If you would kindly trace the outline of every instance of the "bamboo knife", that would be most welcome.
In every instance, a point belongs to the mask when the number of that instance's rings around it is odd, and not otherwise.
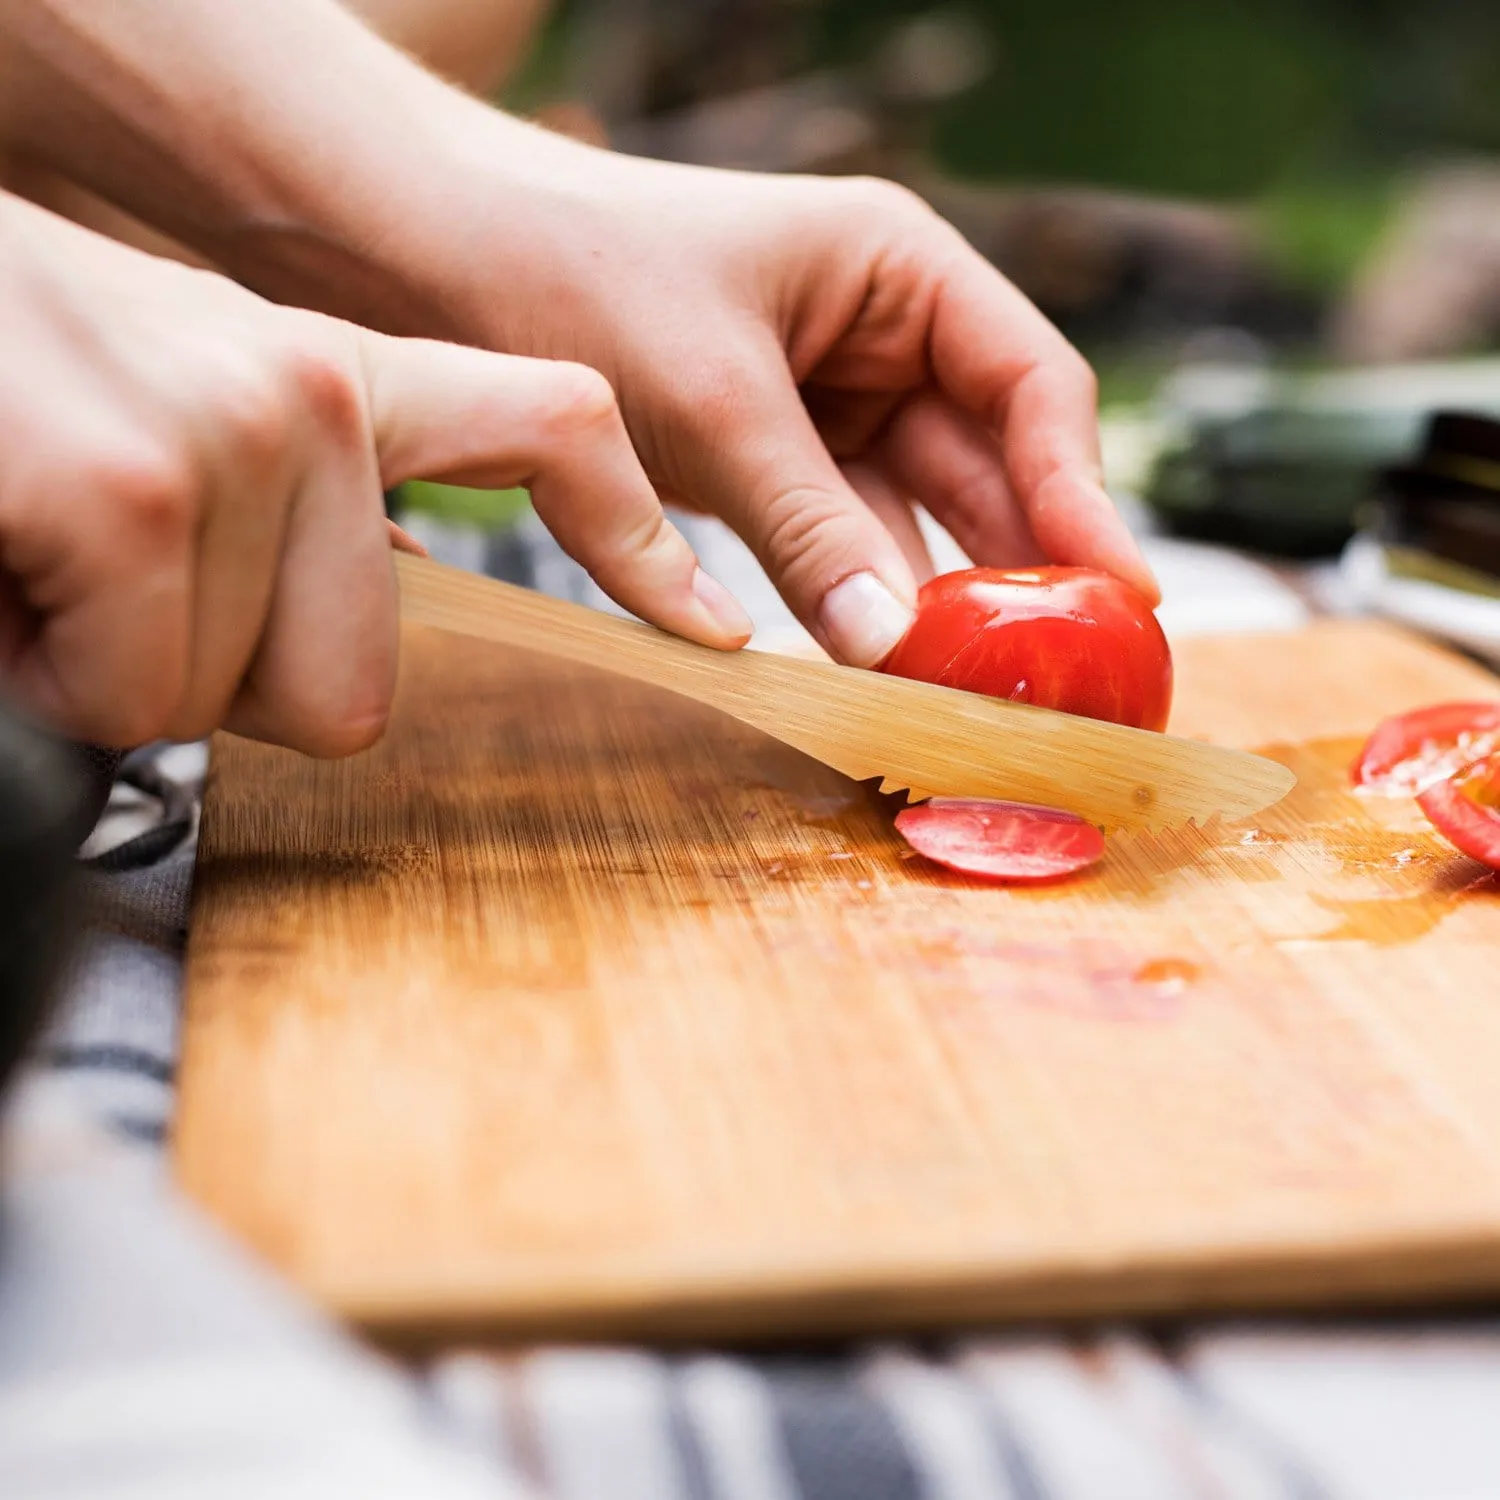
[[[1282,799],[1296,782],[1288,768],[1260,756],[825,662],[784,657],[752,650],[720,653],[648,626],[399,552],[395,555],[404,618],[451,632],[550,655],[642,681],[717,708],[859,781],[880,777],[883,791],[908,791],[913,800],[937,795],[1021,801],[1066,809],[1105,828],[1155,828],[1251,815]]]

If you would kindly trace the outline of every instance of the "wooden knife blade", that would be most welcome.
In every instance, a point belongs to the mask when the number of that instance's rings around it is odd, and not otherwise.
[[[718,708],[860,781],[880,777],[883,791],[908,790],[913,799],[940,796],[1011,800],[1063,808],[1106,828],[1153,828],[1248,816],[1282,799],[1296,783],[1291,770],[1264,757],[820,661],[797,659],[755,651],[719,652],[642,624],[399,552],[395,557],[404,618],[440,629],[550,655],[643,681]]]

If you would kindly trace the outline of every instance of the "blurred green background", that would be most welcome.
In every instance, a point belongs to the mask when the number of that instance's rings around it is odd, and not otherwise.
[[[532,5],[540,23],[497,100],[570,132],[640,154],[771,171],[878,172],[921,191],[1063,328],[1095,363],[1107,412],[1139,411],[1193,390],[1175,377],[1206,362],[1272,370],[1291,379],[1324,368],[1470,359],[1500,346],[1500,7],[1466,0],[1256,0],[622,0],[494,0]],[[1322,426],[1282,390],[1179,434],[1154,492],[1164,510],[1188,495],[1200,511],[1221,503],[1228,465],[1252,474],[1257,506],[1303,506],[1336,492],[1313,546],[1330,547],[1346,534],[1365,473],[1410,442],[1420,394],[1385,421],[1344,413]],[[411,503],[473,518],[511,513],[524,497],[458,496],[427,486]],[[1288,477],[1282,452],[1313,466]]]

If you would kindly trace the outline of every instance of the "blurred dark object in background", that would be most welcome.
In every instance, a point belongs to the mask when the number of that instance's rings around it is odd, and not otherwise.
[[[1084,188],[1008,191],[910,172],[905,178],[1075,340],[1085,344],[1169,346],[1205,329],[1234,328],[1273,343],[1303,345],[1316,338],[1323,317],[1317,298],[1285,282],[1268,262],[1244,214],[1210,205]]]
[[[1486,458],[1500,412],[1500,361],[1461,366],[1401,366],[1378,370],[1295,374],[1244,365],[1202,365],[1182,369],[1163,386],[1153,410],[1165,436],[1142,494],[1166,529],[1175,534],[1295,558],[1331,557],[1366,523],[1371,495],[1435,493],[1458,464],[1468,464],[1459,479],[1500,467],[1500,458]],[[1432,421],[1431,412],[1459,410],[1461,404],[1471,415]]]
[[[113,753],[82,750],[47,733],[0,705],[0,1089],[6,1084],[41,1022],[77,914],[76,853],[103,808],[118,758]]]
[[[1365,519],[1368,529],[1387,550],[1389,560],[1401,574],[1500,594],[1500,421],[1471,413],[1443,412],[1433,418],[1421,450],[1411,462],[1383,470]]]
[[[1201,424],[1179,445],[1169,447],[1158,460],[1144,498],[1171,534],[1296,559],[1328,557],[1338,553],[1354,532],[1357,513],[1386,449],[1366,421],[1272,407]]]

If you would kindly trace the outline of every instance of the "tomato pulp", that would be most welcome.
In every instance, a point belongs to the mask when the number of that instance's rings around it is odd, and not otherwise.
[[[1023,804],[980,800],[938,798],[902,810],[896,817],[896,826],[914,850],[931,860],[962,873],[1003,882],[1033,884],[1063,878],[1099,861],[1105,849],[1101,831],[1071,813]]]
[[[1081,568],[1040,567],[1014,570],[976,568],[934,577],[920,589],[915,623],[882,666],[892,674],[1125,725],[1160,731],[1165,727],[1172,695],[1172,667],[1169,646],[1147,601],[1127,585],[1103,573]]]
[[[1500,702],[1459,702],[1436,705],[1386,719],[1374,730],[1350,772],[1357,787],[1389,796],[1416,796],[1462,772],[1500,749]]]
[[[1419,795],[1418,804],[1437,830],[1462,852],[1494,869],[1500,869],[1500,757],[1492,757],[1471,766],[1460,774],[1430,786]]]

